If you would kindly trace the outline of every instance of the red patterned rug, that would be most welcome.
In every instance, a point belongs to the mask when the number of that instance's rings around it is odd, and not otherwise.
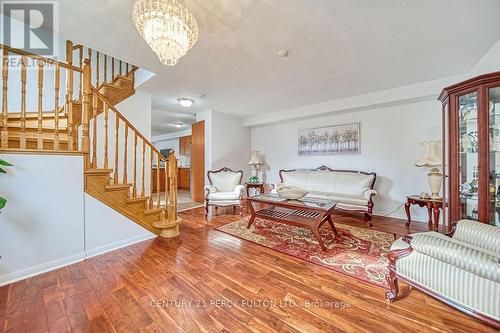
[[[232,235],[307,261],[329,269],[381,287],[388,287],[384,277],[388,270],[388,263],[387,256],[390,246],[395,239],[394,234],[387,233],[374,230],[335,223],[338,233],[336,237],[331,229],[321,228],[320,234],[328,251],[323,251],[310,230],[261,219],[257,218],[249,230],[247,229],[248,217],[217,228],[218,230]]]

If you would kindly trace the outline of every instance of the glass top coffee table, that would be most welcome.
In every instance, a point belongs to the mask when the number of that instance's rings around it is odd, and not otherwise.
[[[322,248],[325,252],[326,248],[320,236],[319,229],[323,224],[328,222],[335,234],[338,234],[333,223],[331,216],[338,202],[339,201],[321,199],[305,198],[294,200],[285,199],[276,194],[265,194],[247,198],[251,214],[250,219],[246,228],[250,228],[256,217],[304,228],[311,230]],[[265,205],[265,208],[256,211],[256,204]]]

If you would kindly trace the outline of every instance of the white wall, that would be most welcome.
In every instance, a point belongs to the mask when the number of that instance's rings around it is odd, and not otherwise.
[[[88,194],[85,194],[85,248],[87,257],[93,256],[121,247],[140,241],[155,237],[157,236],[145,229]]]
[[[213,110],[212,115],[212,162],[211,169],[215,170],[226,166],[234,170],[244,170],[243,182],[249,178],[250,174],[248,163],[250,156],[250,130],[243,126],[243,119],[219,112]]]
[[[415,167],[414,163],[422,152],[419,142],[431,139],[441,139],[441,104],[437,101],[424,101],[407,104],[327,116],[269,126],[251,128],[251,150],[260,150],[266,163],[267,183],[279,181],[278,173],[280,169],[295,168],[313,168],[325,165],[335,169],[351,169],[378,173],[375,188],[380,192],[375,198],[375,214],[382,215],[391,212],[403,203],[406,195],[417,194],[423,191],[429,192],[426,175],[428,169]],[[356,156],[297,156],[297,130],[301,129],[348,123],[361,121],[361,154]],[[414,208],[412,212],[415,220],[427,221],[427,210]],[[393,216],[405,219],[404,209],[400,209]]]
[[[234,170],[244,170],[243,182],[247,179],[250,171],[247,163],[250,155],[250,130],[244,126],[242,118],[236,117],[213,110],[207,110],[196,114],[196,122],[201,121],[205,121],[205,171],[219,169],[226,166]],[[208,184],[208,180],[205,176],[205,183]]]
[[[43,155],[1,154],[0,157],[16,165],[8,168],[8,174],[1,174],[1,195],[7,198],[8,202],[6,207],[1,211],[0,220],[0,286],[18,278],[25,277],[80,260],[84,258],[84,223],[83,160],[81,156]]]
[[[83,173],[83,156],[16,154],[0,154],[0,158],[11,162],[14,166],[8,168],[8,173],[1,175],[2,181],[1,194],[9,201],[0,214],[0,286],[82,260],[86,258],[153,237],[151,233],[92,197],[84,194]]]

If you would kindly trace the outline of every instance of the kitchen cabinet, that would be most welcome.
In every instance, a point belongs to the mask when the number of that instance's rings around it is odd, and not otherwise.
[[[180,137],[179,140],[179,155],[186,156],[190,156],[191,154],[191,136],[187,136],[183,137]]]
[[[178,188],[180,189],[184,189],[189,190],[190,188],[190,168],[183,167],[179,167],[178,170]]]

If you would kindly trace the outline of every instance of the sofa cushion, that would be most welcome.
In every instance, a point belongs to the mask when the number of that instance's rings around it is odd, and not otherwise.
[[[208,195],[208,199],[211,200],[215,201],[226,200],[238,200],[240,193],[232,191],[230,192],[219,192],[211,193]]]
[[[235,187],[240,183],[241,177],[241,173],[231,172],[219,172],[217,173],[211,173],[210,176],[211,183],[217,188],[217,191],[225,192],[234,191]]]
[[[344,194],[338,193],[334,193],[315,191],[311,191],[306,197],[318,199],[322,199],[338,201],[340,203],[351,205],[360,206],[365,206],[368,204],[368,200],[364,196]]]
[[[301,188],[306,189],[307,185],[307,176],[309,172],[307,171],[292,171],[290,172],[284,172],[282,173],[283,181],[282,183],[287,186],[296,186]]]
[[[375,175],[368,175],[355,173],[341,172],[337,172],[334,192],[339,193],[353,195],[363,195],[366,191],[370,189],[372,183]]]
[[[307,174],[305,189],[308,191],[333,192],[335,185],[336,174],[334,172],[324,171],[309,171]]]

